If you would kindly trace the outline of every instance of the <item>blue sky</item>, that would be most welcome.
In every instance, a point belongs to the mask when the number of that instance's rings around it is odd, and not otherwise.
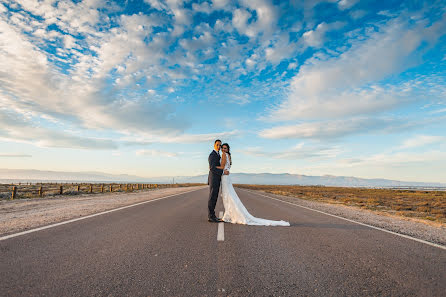
[[[360,1],[356,0],[272,1],[238,1],[220,0],[204,1],[156,0],[134,1],[6,1],[0,3],[0,160],[2,168],[78,171],[96,171],[133,174],[147,177],[203,174],[207,172],[207,158],[216,137],[230,143],[234,161],[233,172],[283,172],[313,175],[342,175],[415,181],[446,182],[446,6],[443,1]]]

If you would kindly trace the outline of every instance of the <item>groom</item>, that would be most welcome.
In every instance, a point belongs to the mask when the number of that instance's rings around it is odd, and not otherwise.
[[[220,156],[221,140],[217,139],[214,143],[214,150],[210,154],[208,160],[209,164],[209,168],[208,183],[210,187],[210,190],[208,202],[208,222],[222,222],[222,218],[217,218],[215,214],[215,208],[219,192],[222,174],[227,175],[230,173],[226,170],[224,171],[215,167],[220,166]]]

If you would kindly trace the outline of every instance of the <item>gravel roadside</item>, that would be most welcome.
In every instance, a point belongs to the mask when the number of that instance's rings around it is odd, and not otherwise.
[[[66,195],[54,196],[50,198],[35,198],[31,199],[7,200],[0,201],[0,235],[3,236],[58,222],[80,217],[112,209],[158,198],[170,195],[177,194],[199,189],[206,186],[196,186],[190,187],[166,188],[127,193],[123,192],[100,194],[83,194],[72,196]]]
[[[263,191],[241,189],[243,190],[253,192],[257,192],[270,197],[289,202],[294,204],[311,208],[317,210],[323,211],[328,213],[371,225],[402,234],[408,235],[413,237],[446,246],[446,226],[429,222],[425,222],[408,218],[399,217],[382,213],[375,212],[368,210],[360,209],[349,206],[332,204],[308,200],[302,199],[295,197],[285,196],[268,193]]]

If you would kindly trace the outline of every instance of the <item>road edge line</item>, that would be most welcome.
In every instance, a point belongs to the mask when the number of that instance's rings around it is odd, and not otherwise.
[[[63,225],[82,220],[101,215],[117,211],[128,208],[160,200],[183,194],[190,193],[195,191],[202,190],[201,189],[196,189],[189,191],[175,194],[156,198],[151,200],[140,202],[133,204],[116,208],[85,216],[56,223],[20,232],[0,237],[0,241],[12,238],[31,233],[51,228],[58,226]]]
[[[371,225],[342,217],[337,215],[332,214],[322,211],[315,209],[309,207],[303,206],[286,201],[281,200],[276,198],[261,194],[254,191],[248,190],[241,188],[237,188],[239,189],[268,198],[274,200],[275,200],[295,206],[310,210],[330,216],[334,217],[354,223],[385,232],[405,238],[413,240],[422,243],[436,247],[441,249],[446,250],[446,246],[441,245],[417,238],[408,235],[402,234],[382,228]]]

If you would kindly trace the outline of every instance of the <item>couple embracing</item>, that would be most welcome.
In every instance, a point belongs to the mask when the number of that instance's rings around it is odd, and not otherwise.
[[[232,164],[229,144],[226,143],[222,145],[221,140],[217,139],[214,143],[214,149],[210,154],[208,159],[209,163],[209,170],[208,183],[210,187],[210,191],[208,203],[208,222],[225,222],[238,224],[253,225],[278,226],[290,226],[289,222],[281,221],[276,221],[253,217],[247,210],[239,198],[233,187],[230,175],[230,169]],[[223,218],[217,218],[215,214],[215,208],[219,193],[220,187],[221,185],[223,203],[225,210]],[[222,154],[220,156],[220,149],[222,150]]]

